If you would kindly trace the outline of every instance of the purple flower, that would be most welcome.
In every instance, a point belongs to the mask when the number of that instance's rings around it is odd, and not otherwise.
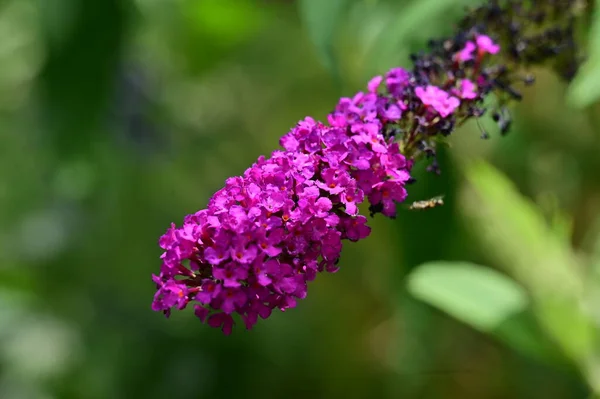
[[[158,282],[159,288],[155,296],[155,300],[153,304],[153,310],[158,311],[166,311],[176,305],[178,309],[182,309],[188,304],[187,297],[189,291],[186,286],[173,280],[169,280],[165,283],[161,283],[158,277],[154,276],[153,281]]]
[[[257,235],[258,248],[270,257],[274,257],[280,254],[282,250],[277,245],[281,242],[283,234],[283,229],[274,229],[268,234],[264,231],[260,231]]]
[[[171,222],[171,226],[164,235],[160,237],[159,242],[160,247],[166,250],[171,248],[172,246],[178,242],[177,232],[178,230],[173,222],[172,224]]]
[[[361,203],[364,199],[364,195],[362,191],[356,187],[350,187],[340,194],[340,199],[341,203],[345,205],[345,211],[348,215],[355,216],[358,212],[357,204]]]
[[[345,160],[347,164],[360,170],[368,170],[371,166],[370,161],[373,157],[373,152],[365,146],[353,146],[351,151],[349,152],[348,156],[349,157]]]
[[[207,323],[212,327],[218,328],[222,328],[223,333],[226,335],[231,335],[232,329],[234,323],[233,319],[230,314],[220,313],[215,313],[208,317]]]
[[[431,106],[439,102],[440,98],[443,98],[445,92],[437,87],[435,86],[429,85],[425,87],[419,86],[415,87],[415,92],[416,96],[420,99],[423,104],[427,106]]]
[[[404,201],[407,194],[403,185],[388,180],[383,182],[377,183],[374,187],[375,191],[371,195],[370,199],[372,203],[379,203],[383,205],[383,209],[382,213],[386,216],[393,217],[396,215],[396,203]]]
[[[460,89],[458,92],[458,96],[464,99],[473,99],[477,98],[476,86],[473,82],[467,79],[463,79],[461,80],[460,81]]]
[[[294,277],[283,277],[274,282],[274,287],[277,292],[285,294],[290,294],[296,292],[298,280]]]
[[[271,315],[272,309],[259,300],[252,300],[246,312],[242,317],[245,323],[247,329],[250,330],[256,323],[259,315],[263,319],[267,318]]]
[[[363,143],[365,144],[369,144],[373,152],[378,153],[383,153],[387,151],[387,147],[385,143],[382,139],[379,126],[374,123],[367,123],[363,124],[356,124],[352,126],[351,131],[356,134],[352,136],[352,140],[359,144]]]
[[[446,117],[454,112],[460,105],[460,100],[453,96],[449,96],[438,102],[438,103],[432,107],[443,117]]]
[[[408,86],[410,80],[411,74],[403,68],[393,68],[387,73],[385,78],[386,84],[388,90],[393,96],[398,97],[400,96],[403,89]]]
[[[415,93],[417,96],[425,106],[430,106],[438,112],[442,117],[446,117],[452,113],[455,109],[459,107],[460,103],[459,99],[453,96],[451,96],[445,91],[433,85],[429,85],[425,87],[419,86],[415,87]]]
[[[257,258],[253,264],[251,268],[251,272],[253,273],[256,283],[262,287],[266,287],[270,285],[272,281],[270,277],[266,274],[270,268],[270,262],[277,262],[276,260],[272,259],[265,262],[261,258]]]
[[[336,231],[329,231],[323,238],[323,255],[324,259],[329,260],[335,260],[339,257],[341,250],[342,246],[341,239],[341,234]]]
[[[210,304],[211,301],[218,296],[221,291],[221,285],[210,279],[204,279],[200,287],[200,291],[196,295],[195,299],[202,304]]]
[[[479,51],[483,53],[496,54],[500,51],[500,46],[493,42],[493,41],[489,36],[483,35],[477,35],[476,39],[476,43]]]
[[[402,111],[400,107],[400,106],[393,104],[389,104],[385,110],[382,115],[383,117],[384,118],[391,121],[395,121],[400,119],[402,115]]]
[[[367,218],[363,216],[357,216],[356,218],[350,219],[346,219],[344,225],[344,231],[347,238],[351,241],[357,241],[361,239],[365,238],[369,235],[371,231],[370,227],[366,225]]]
[[[224,261],[228,259],[229,255],[226,247],[217,245],[212,247],[207,247],[204,252],[204,259],[211,264],[217,265]]]
[[[476,46],[472,41],[467,41],[464,48],[457,53],[456,57],[459,61],[463,62],[471,60],[474,58],[473,54],[477,47]]]
[[[205,322],[206,319],[209,314],[209,310],[206,308],[195,304],[194,309],[195,316],[199,318],[201,322]]]
[[[314,215],[318,218],[322,218],[328,215],[329,212],[332,208],[332,202],[329,198],[325,197],[320,197],[322,198],[317,199],[314,204]]]
[[[237,307],[241,307],[246,303],[247,299],[246,295],[243,291],[233,288],[227,288],[222,290],[218,298],[222,303],[220,307],[225,314],[231,314]]]
[[[287,134],[280,139],[280,145],[289,151],[294,151],[298,149],[299,145],[299,141],[291,134]]]
[[[381,76],[376,76],[370,80],[367,86],[368,87],[368,91],[372,93],[376,93],[378,88],[383,80],[383,77]]]
[[[349,184],[350,178],[347,173],[340,169],[329,168],[324,170],[321,174],[323,181],[316,181],[317,188],[318,187],[330,194],[338,194],[344,191],[345,187]]]
[[[240,238],[235,244],[233,244],[230,250],[231,252],[231,258],[238,262],[242,264],[249,264],[256,258],[257,252],[257,247],[253,244],[248,244],[245,240]]]
[[[245,280],[248,276],[248,270],[244,267],[237,264],[233,262],[231,262],[222,267],[218,267],[214,266],[212,269],[214,278],[223,282],[223,286],[227,288],[237,288],[241,286],[240,280]]]
[[[327,219],[318,218],[310,221],[306,226],[307,232],[313,241],[319,242],[324,235],[329,231],[329,225],[326,220]]]

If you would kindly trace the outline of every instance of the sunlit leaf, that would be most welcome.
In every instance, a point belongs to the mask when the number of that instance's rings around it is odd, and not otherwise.
[[[587,52],[588,60],[583,64],[574,80],[571,84],[567,95],[567,99],[570,104],[575,107],[582,108],[586,107],[594,103],[600,99],[600,0],[596,0],[592,25],[589,34],[589,40]]]
[[[588,356],[594,331],[587,316],[583,313],[581,299],[584,293],[584,286],[579,263],[571,251],[567,240],[554,232],[546,222],[542,214],[532,202],[522,197],[510,181],[489,165],[482,163],[473,163],[466,170],[466,174],[472,188],[464,197],[464,210],[472,218],[472,226],[485,250],[508,272],[514,276],[532,295],[535,314],[543,327],[574,361],[581,362]]]
[[[498,326],[511,315],[523,310],[527,304],[527,297],[522,288],[508,278],[491,269],[469,263],[451,262],[440,262],[427,263],[417,268],[409,277],[408,288],[412,295],[442,310],[456,318],[484,332],[488,332]]]
[[[467,178],[474,191],[470,191],[463,196],[463,208],[466,214],[474,219],[474,228],[485,246],[489,248],[491,254],[504,266],[529,288],[537,291],[542,290],[556,293],[575,294],[582,291],[582,282],[574,265],[575,259],[570,250],[568,242],[550,229],[543,215],[530,200],[523,197],[508,179],[492,167],[482,162],[469,164],[465,171]]]

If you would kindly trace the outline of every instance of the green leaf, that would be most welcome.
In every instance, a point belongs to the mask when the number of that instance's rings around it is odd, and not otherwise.
[[[493,257],[523,284],[527,288],[538,293],[545,292],[555,294],[576,295],[582,292],[583,283],[577,272],[576,260],[570,249],[570,243],[551,229],[542,214],[533,202],[523,197],[511,181],[491,166],[483,162],[473,162],[466,168],[465,173],[473,191],[465,192],[462,198],[464,212],[473,219],[472,227],[488,251],[489,255]]]
[[[559,344],[564,352],[577,364],[582,364],[589,355],[595,332],[589,317],[582,309],[582,299],[584,295],[584,281],[580,264],[570,248],[569,242],[551,229],[540,212],[532,202],[522,197],[512,183],[503,175],[487,164],[481,162],[470,164],[466,170],[467,178],[473,190],[464,195],[463,208],[471,219],[471,226],[487,254],[491,257],[530,292],[533,302],[533,310],[541,325],[550,336]]]
[[[517,283],[501,273],[486,267],[464,262],[448,262],[441,261],[426,263],[420,266],[408,277],[408,291],[416,298],[443,311],[453,317],[480,331],[490,335],[524,355],[561,369],[569,370],[572,365],[559,346],[551,340],[538,323],[529,303],[529,299],[524,289]]]
[[[600,99],[600,0],[596,0],[594,9],[594,13],[589,34],[588,53],[588,59],[581,67],[577,75],[569,87],[567,95],[567,100],[570,105],[577,108],[584,108],[594,103]]]
[[[527,296],[524,289],[511,279],[492,269],[464,262],[430,262],[420,266],[410,276],[408,282],[408,290],[414,297],[435,307],[476,329],[492,336],[519,352],[536,360],[563,368],[569,364],[557,346],[545,336],[544,331],[539,327],[533,314],[529,309]]]
[[[333,48],[334,35],[341,19],[351,0],[299,0],[299,5],[300,17],[311,40],[315,46],[323,64],[330,72],[338,84],[340,79],[339,70]]]
[[[409,292],[415,297],[436,307],[479,330],[485,332],[490,332],[497,327],[510,316],[525,309],[527,305],[527,298],[524,290],[508,278],[491,269],[468,263],[439,261],[427,263],[419,267],[409,276],[408,283]]]

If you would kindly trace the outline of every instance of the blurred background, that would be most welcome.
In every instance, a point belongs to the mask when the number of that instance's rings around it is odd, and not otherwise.
[[[599,377],[598,352],[593,350],[599,320],[597,286],[588,282],[600,280],[600,218],[600,108],[573,109],[564,100],[568,86],[547,70],[536,70],[537,82],[514,109],[514,127],[502,138],[489,118],[480,120],[493,139],[481,141],[478,125],[469,125],[454,134],[449,151],[440,153],[441,176],[416,171],[417,184],[410,187],[409,202],[444,194],[446,205],[424,212],[401,211],[396,220],[374,217],[372,235],[360,243],[346,244],[338,274],[319,276],[297,308],[262,321],[250,332],[237,328],[231,337],[199,323],[189,308],[167,319],[149,309],[156,288],[149,277],[160,268],[158,239],[170,224],[201,208],[228,176],[240,174],[260,155],[276,149],[278,138],[307,114],[323,120],[339,97],[362,89],[371,76],[394,66],[410,67],[409,54],[425,47],[428,38],[448,35],[471,1],[371,0],[321,2],[321,8],[343,4],[335,13],[293,0],[1,0],[0,7],[0,399],[238,398],[589,398]],[[484,306],[492,291],[448,284],[456,278],[437,273],[433,280],[417,275],[421,263],[472,261],[518,291],[508,313],[498,307],[470,308],[474,303]],[[562,313],[546,306],[554,288],[536,289],[557,274],[558,285],[573,280],[572,301],[561,302]],[[468,166],[481,158],[496,168]]]

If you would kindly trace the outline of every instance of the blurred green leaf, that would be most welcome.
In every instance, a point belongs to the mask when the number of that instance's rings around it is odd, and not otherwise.
[[[569,357],[579,364],[589,355],[594,331],[589,319],[582,311],[583,281],[580,271],[580,267],[565,238],[558,235],[548,226],[541,212],[529,201],[522,197],[508,179],[489,165],[481,162],[471,164],[466,170],[466,175],[474,191],[464,197],[464,209],[472,218],[472,225],[482,243],[491,255],[496,257],[501,266],[515,277],[532,295],[535,313],[544,329],[558,342]]]
[[[582,282],[575,265],[575,259],[570,249],[568,241],[550,229],[543,215],[536,207],[534,203],[520,195],[517,189],[505,176],[488,164],[481,162],[474,162],[465,169],[467,179],[474,190],[463,196],[463,208],[467,214],[473,218],[475,223],[472,227],[476,229],[482,242],[503,266],[528,288],[537,292],[550,292],[571,296],[582,291]]]
[[[527,298],[525,292],[516,284],[508,278],[491,269],[469,263],[440,261],[427,263],[419,267],[409,276],[408,285],[409,291],[417,298],[438,308],[481,331],[488,332],[498,326],[511,315],[523,310],[527,305]]]
[[[340,75],[336,59],[333,49],[333,43],[334,35],[343,14],[352,0],[301,0],[298,2],[300,14],[303,24],[318,52],[322,62],[332,75],[339,85]]]
[[[592,24],[589,34],[589,41],[587,54],[589,58],[582,66],[574,80],[570,86],[567,95],[567,100],[570,105],[579,108],[584,108],[592,104],[600,99],[600,0],[596,0]]]

